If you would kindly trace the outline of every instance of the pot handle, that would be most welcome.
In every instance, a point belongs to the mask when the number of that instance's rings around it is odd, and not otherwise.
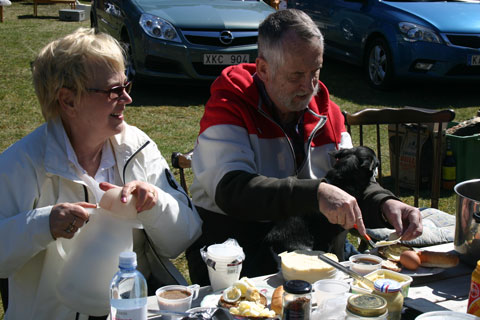
[[[480,223],[480,212],[474,212],[472,215],[474,220],[475,220],[476,223]]]

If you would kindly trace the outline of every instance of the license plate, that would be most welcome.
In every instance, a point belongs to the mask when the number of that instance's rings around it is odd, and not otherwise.
[[[468,64],[472,66],[480,66],[480,55],[472,55],[470,56],[469,57],[469,61],[468,61],[469,63]]]
[[[248,63],[249,61],[249,54],[204,54],[204,58],[203,61],[204,65],[232,65],[242,63]]]

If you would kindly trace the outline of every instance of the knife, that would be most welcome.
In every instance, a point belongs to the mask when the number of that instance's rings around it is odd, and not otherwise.
[[[370,280],[366,278],[358,273],[352,270],[333,260],[322,254],[319,254],[318,256],[320,260],[321,260],[341,271],[347,274],[353,278],[361,282],[362,282],[368,286],[372,289],[374,288],[374,283]]]

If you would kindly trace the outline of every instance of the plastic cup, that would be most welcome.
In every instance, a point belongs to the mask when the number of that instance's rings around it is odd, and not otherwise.
[[[206,252],[207,262],[207,267],[211,286],[214,292],[223,289],[224,289],[232,285],[239,279],[244,255],[242,247],[220,244],[209,245]]]
[[[199,289],[199,285],[184,286],[180,285],[167,285],[169,286],[164,286],[156,290],[156,296],[159,308],[161,310],[184,312],[191,308],[192,300],[198,296]]]
[[[318,310],[325,310],[325,306],[332,305],[342,304],[347,302],[347,294],[350,290],[350,285],[344,281],[340,280],[330,279],[325,279],[323,280],[319,280],[314,283],[312,287],[314,292],[313,295],[314,302],[316,302]]]

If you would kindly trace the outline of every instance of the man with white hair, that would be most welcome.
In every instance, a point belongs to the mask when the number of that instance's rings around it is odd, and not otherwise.
[[[191,189],[193,201],[204,222],[202,237],[187,250],[191,280],[195,283],[208,284],[208,279],[205,264],[200,257],[199,248],[234,237],[245,250],[246,259],[243,263],[242,275],[250,277],[278,271],[277,253],[266,240],[275,223],[312,217],[318,221],[313,231],[318,239],[310,249],[334,252],[342,260],[346,258],[344,254],[345,232],[356,224],[361,235],[366,233],[365,225],[372,227],[390,224],[405,240],[417,237],[422,231],[420,211],[401,202],[390,192],[382,188],[374,181],[368,186],[362,200],[362,210],[354,197],[322,179],[334,163],[330,152],[352,146],[351,136],[345,131],[344,120],[339,107],[329,98],[328,90],[319,78],[323,62],[323,36],[309,16],[299,10],[287,9],[273,13],[259,26],[258,57],[255,64],[243,64],[227,67],[212,85],[210,98],[206,105],[192,162],[195,177]]]

